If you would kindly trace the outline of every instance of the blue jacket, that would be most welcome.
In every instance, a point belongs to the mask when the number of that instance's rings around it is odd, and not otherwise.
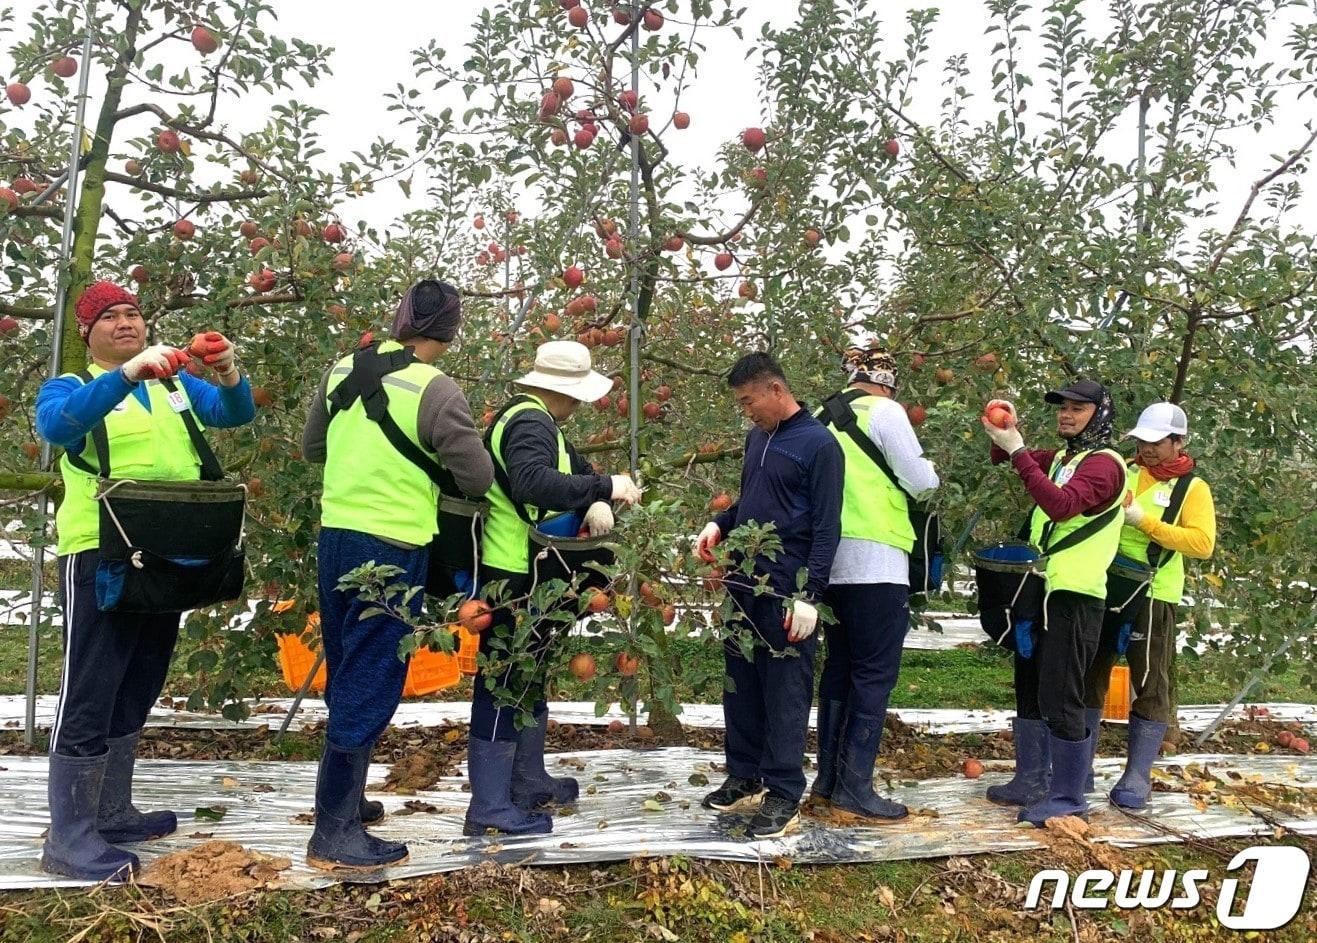
[[[840,538],[845,457],[835,437],[805,409],[800,410],[769,434],[754,426],[747,436],[738,503],[714,518],[724,535],[743,522],[773,523],[784,547],[776,560],[757,559],[755,572],[768,575],[773,591],[786,595],[797,594],[797,574],[802,567],[809,571],[805,592],[815,600],[823,594]]]
[[[43,438],[73,454],[79,454],[84,448],[88,432],[128,395],[133,395],[150,411],[146,385],[127,381],[120,368],[106,372],[85,385],[78,377],[61,376],[46,381],[39,390],[36,411],[37,431]],[[245,375],[232,387],[220,387],[182,372],[176,378],[182,385],[201,424],[209,428],[235,427],[251,421],[255,414],[250,385]]]

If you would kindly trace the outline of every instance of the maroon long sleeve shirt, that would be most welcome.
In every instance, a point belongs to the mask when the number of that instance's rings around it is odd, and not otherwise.
[[[1081,514],[1093,514],[1105,510],[1122,497],[1126,486],[1126,470],[1120,462],[1106,454],[1094,454],[1080,464],[1064,488],[1060,487],[1050,479],[1048,472],[1058,449],[1035,450],[1020,449],[1011,461],[1030,496],[1052,521],[1059,523]],[[989,453],[994,466],[1008,459],[1007,453],[994,444]]]

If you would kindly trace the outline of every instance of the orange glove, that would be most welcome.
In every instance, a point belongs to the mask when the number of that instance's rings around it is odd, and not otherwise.
[[[195,335],[188,347],[188,351],[219,374],[229,374],[234,368],[234,346],[221,332],[211,331]]]

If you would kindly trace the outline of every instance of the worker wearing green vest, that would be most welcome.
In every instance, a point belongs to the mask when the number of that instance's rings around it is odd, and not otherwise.
[[[316,788],[315,828],[307,849],[308,864],[325,869],[373,868],[404,860],[407,846],[373,837],[362,826],[383,815],[378,803],[364,801],[363,791],[373,748],[399,704],[408,665],[398,655],[399,642],[413,630],[397,612],[405,606],[418,617],[424,593],[388,600],[395,613],[338,584],[343,575],[368,562],[400,568],[397,580],[413,588],[425,585],[430,544],[438,532],[438,490],[435,479],[445,468],[458,488],[474,498],[486,493],[494,473],[462,391],[433,364],[456,338],[461,321],[460,297],[453,285],[426,279],[409,288],[400,302],[388,339],[339,359],[326,373],[312,402],[303,436],[303,453],[309,461],[325,463],[321,526],[318,545],[320,624],[327,666],[328,725]]]
[[[1126,496],[1119,556],[1147,565],[1151,545],[1158,547],[1156,570],[1145,598],[1135,614],[1124,653],[1128,660],[1134,696],[1129,717],[1126,771],[1109,795],[1115,805],[1134,810],[1145,808],[1151,791],[1150,772],[1172,719],[1176,610],[1185,589],[1185,558],[1208,559],[1214,550],[1216,533],[1214,504],[1209,484],[1197,475],[1194,459],[1184,451],[1189,427],[1182,407],[1163,402],[1146,407],[1128,436],[1136,440],[1137,451],[1131,466],[1131,487]],[[1119,645],[1101,644],[1086,681],[1086,706],[1100,713],[1107,692],[1111,669],[1120,656]],[[1175,519],[1167,519],[1179,483],[1189,478]]]
[[[139,733],[163,687],[179,631],[180,613],[142,614],[100,610],[96,579],[102,568],[97,491],[100,476],[87,464],[98,462],[93,436],[103,427],[107,442],[108,478],[159,481],[198,481],[203,463],[186,425],[191,417],[199,427],[233,427],[250,421],[256,415],[250,387],[236,365],[234,345],[216,332],[212,352],[202,359],[214,372],[214,381],[178,370],[189,363],[188,353],[165,345],[147,346],[148,329],[135,294],[109,282],[96,282],[79,295],[74,311],[91,360],[86,371],[48,379],[37,396],[37,433],[66,452],[59,463],[65,491],[56,516],[64,651],[59,697],[50,743],[48,791],[51,821],[42,856],[42,869],[84,881],[123,880],[138,868],[138,856],[119,846],[166,835],[177,829],[174,811],[139,811],[132,802],[132,781]]]
[[[890,695],[899,673],[903,643],[909,628],[909,553],[915,545],[915,532],[909,515],[911,494],[922,499],[939,486],[939,477],[923,450],[904,408],[894,399],[897,383],[895,359],[877,342],[847,348],[843,360],[850,387],[839,395],[855,415],[855,432],[869,441],[887,466],[882,468],[861,442],[828,418],[826,407],[818,412],[840,444],[846,460],[840,538],[824,599],[838,621],[825,626],[826,656],[819,685],[817,772],[809,799],[871,823],[906,818],[908,808],[873,791],[873,769],[880,745]]]
[[[597,400],[612,390],[612,380],[592,370],[589,348],[575,341],[549,341],[538,348],[533,370],[514,381],[523,390],[497,414],[485,440],[495,466],[495,482],[487,495],[490,506],[482,540],[481,585],[504,581],[507,600],[525,597],[532,585],[529,533],[533,523],[560,536],[574,537],[584,528],[592,537],[608,533],[615,524],[611,502],[636,503],[641,493],[628,475],[598,475],[568,442],[560,427],[582,403]],[[573,801],[580,790],[575,778],[550,776],[544,766],[544,750],[548,718],[543,672],[552,652],[552,623],[539,622],[529,647],[538,667],[530,676],[511,667],[495,679],[480,671],[474,681],[468,762],[472,793],[463,831],[472,836],[494,831],[509,834],[549,833],[552,829],[552,817],[542,810]],[[482,635],[481,653],[506,658],[493,644],[497,637],[506,646],[516,617],[508,606],[496,609],[494,625]],[[532,723],[517,730],[515,719],[520,710],[532,714]],[[512,694],[515,704],[496,696],[489,683]]]
[[[1116,554],[1123,521],[1119,506],[1125,490],[1125,462],[1111,446],[1115,410],[1109,392],[1094,380],[1080,379],[1044,398],[1057,407],[1057,428],[1066,446],[1055,450],[1026,450],[1011,403],[999,399],[987,405],[1004,407],[1010,414],[1003,429],[983,418],[982,423],[993,444],[991,458],[994,464],[1009,460],[1035,502],[1029,521],[1029,542],[1045,553],[1042,627],[1029,658],[1014,654],[1017,716],[1014,722],[1015,776],[1009,783],[988,788],[987,797],[997,803],[1023,806],[1018,819],[1041,827],[1049,817],[1087,814],[1084,787],[1097,727],[1084,712],[1084,680],[1097,651],[1105,607],[1107,570]],[[1054,554],[1046,551],[1087,526],[1089,535]]]

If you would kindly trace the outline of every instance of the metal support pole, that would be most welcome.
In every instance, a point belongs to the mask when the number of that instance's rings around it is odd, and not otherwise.
[[[84,131],[92,48],[92,32],[94,20],[94,0],[90,0],[85,9],[86,23],[79,84],[67,175],[67,194],[57,273],[57,285],[52,323],[51,353],[48,365],[48,377],[57,376],[61,368],[64,315],[71,279],[69,268],[80,169],[81,147]],[[33,548],[31,605],[29,629],[26,688],[25,742],[30,748],[35,742],[35,719],[38,648],[44,561],[44,539],[49,529],[49,509],[47,492],[43,489],[38,495],[37,504],[41,527],[41,537]],[[40,446],[39,467],[48,472],[51,464],[51,444],[43,439]],[[42,194],[43,198],[59,187],[55,182]]]
[[[294,699],[274,738],[274,742],[278,743],[286,732],[308,691],[325,657],[325,650],[322,644],[314,661]]]
[[[639,309],[639,266],[633,259],[630,268],[630,328],[628,333],[629,363],[629,468],[633,479],[638,479],[638,438],[640,407],[640,341],[642,328]],[[639,165],[641,142],[640,136],[632,134],[629,141],[631,162],[629,188],[628,248],[635,254],[639,231]],[[630,87],[638,102],[639,69],[638,64],[639,27],[634,23],[631,35],[631,66]],[[636,705],[632,703],[629,713],[630,732],[634,735],[637,727]],[[636,576],[633,572],[631,577],[633,597]],[[634,610],[629,619],[635,620]],[[642,14],[637,11],[634,16],[638,17]]]

